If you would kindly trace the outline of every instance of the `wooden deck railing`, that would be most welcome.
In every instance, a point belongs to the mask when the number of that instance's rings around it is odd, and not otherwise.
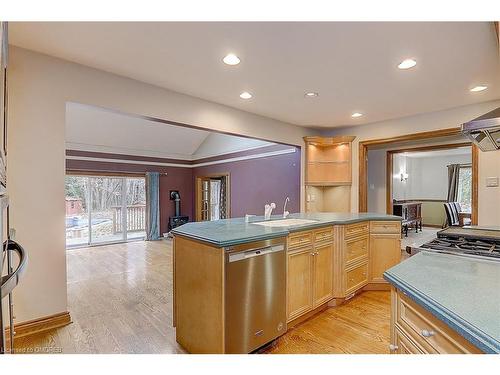
[[[145,231],[146,205],[131,205],[126,207],[127,228],[127,232]],[[113,230],[114,234],[122,232],[122,218],[121,213],[122,207],[118,206],[114,207],[113,216]]]

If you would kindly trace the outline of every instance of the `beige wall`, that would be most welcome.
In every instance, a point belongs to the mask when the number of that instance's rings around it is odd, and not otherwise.
[[[383,138],[433,130],[456,127],[465,122],[500,106],[500,100],[483,103],[455,108],[448,110],[424,114],[365,125],[341,128],[323,132],[326,135],[352,135],[356,136],[353,146],[353,183],[351,193],[351,205],[353,213],[358,210],[358,172],[359,168],[358,149],[359,141]],[[486,187],[486,177],[500,176],[500,151],[492,152],[479,152],[479,181],[478,220],[480,225],[487,225],[500,226],[500,187]]]
[[[25,277],[15,293],[17,321],[23,321],[65,311],[67,307],[66,278],[64,183],[65,167],[65,108],[68,101],[94,105],[130,113],[145,115],[189,124],[211,129],[297,145],[302,145],[302,136],[312,133],[306,129],[181,94],[108,73],[22,49],[11,47],[9,66],[8,191],[11,203],[11,226],[17,230],[17,238],[29,252],[30,261]]]

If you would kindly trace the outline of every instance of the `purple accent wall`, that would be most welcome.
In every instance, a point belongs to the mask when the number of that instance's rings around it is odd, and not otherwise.
[[[241,217],[247,214],[264,215],[264,205],[271,202],[275,202],[277,206],[275,213],[282,214],[283,204],[286,197],[291,197],[286,209],[292,213],[300,211],[300,165],[301,159],[300,148],[296,148],[296,152],[274,156],[212,165],[194,168],[193,181],[193,186],[197,177],[220,173],[230,173],[230,183],[231,217]]]
[[[168,231],[168,221],[169,217],[174,215],[174,202],[170,200],[170,190],[178,190],[181,197],[181,214],[190,216],[190,222],[195,220],[194,211],[194,198],[195,194],[194,187],[192,183],[193,169],[191,168],[169,168],[168,175],[160,175],[160,222],[160,233],[162,234]]]

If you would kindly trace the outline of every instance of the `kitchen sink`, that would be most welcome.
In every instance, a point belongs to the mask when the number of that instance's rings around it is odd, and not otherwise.
[[[317,223],[318,222],[317,220],[303,219],[295,219],[291,218],[293,219],[270,220],[269,221],[257,222],[251,223],[253,224],[272,227],[284,227],[301,225]]]

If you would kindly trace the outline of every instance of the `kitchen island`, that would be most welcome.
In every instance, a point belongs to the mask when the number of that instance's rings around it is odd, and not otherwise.
[[[174,320],[177,341],[190,353],[239,353],[252,351],[285,332],[288,328],[329,307],[337,305],[364,289],[389,289],[389,285],[383,278],[383,272],[400,261],[401,251],[400,247],[401,217],[391,215],[364,213],[310,213],[289,215],[294,225],[284,225],[284,219],[274,216],[270,222],[255,216],[248,222],[243,218],[186,224],[173,230],[174,242]],[[236,261],[247,261],[247,267],[236,268]],[[271,325],[275,332],[269,333]]]
[[[392,284],[391,303],[391,351],[395,353],[500,353],[500,269],[500,261],[478,257],[422,251],[409,259],[387,270],[383,276]]]

